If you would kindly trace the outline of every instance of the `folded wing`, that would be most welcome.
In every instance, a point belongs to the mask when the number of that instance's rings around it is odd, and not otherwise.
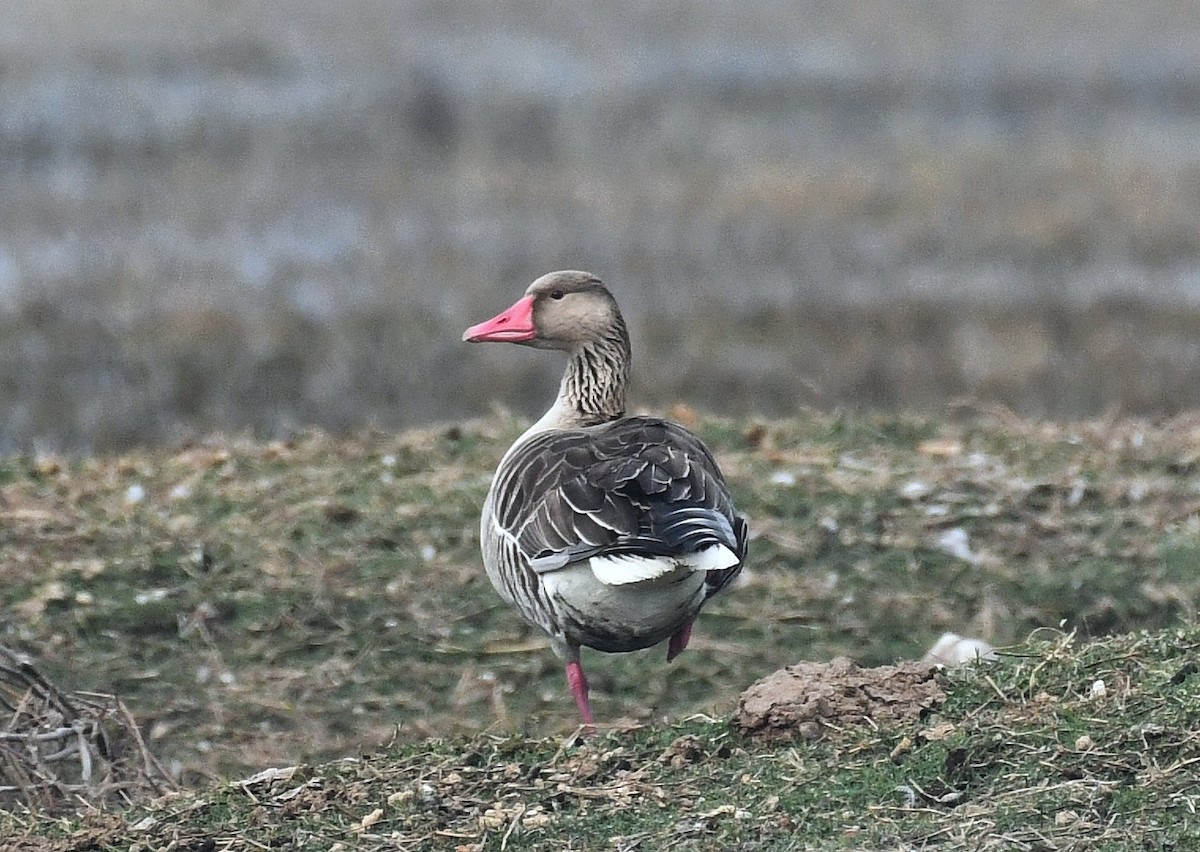
[[[630,417],[591,428],[541,433],[517,448],[500,471],[496,507],[497,521],[512,537],[529,568],[541,575],[587,559],[598,580],[611,586],[643,582],[680,570],[705,571],[709,595],[719,591],[740,569],[746,554],[746,524],[733,510],[732,501],[718,465],[699,439],[681,426],[654,418]]]

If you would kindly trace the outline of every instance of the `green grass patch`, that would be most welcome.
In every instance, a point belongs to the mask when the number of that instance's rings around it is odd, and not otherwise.
[[[462,848],[467,849],[814,848],[1063,849],[1187,848],[1200,838],[1200,826],[1190,814],[1197,797],[1191,769],[1199,760],[1200,680],[1194,660],[1200,633],[1191,626],[1080,643],[1071,635],[1054,633],[1004,653],[999,661],[945,674],[946,699],[933,713],[905,724],[882,727],[864,719],[827,730],[816,740],[747,737],[723,721],[699,718],[663,725],[615,727],[587,740],[490,734],[393,743],[372,753],[320,765],[291,766],[138,805],[126,812],[96,811],[64,821],[16,811],[0,819],[19,849],[117,848],[246,848],[298,845],[322,849]]]
[[[976,804],[1039,748],[1056,749],[1046,767],[1028,769],[1041,808],[1057,802],[1097,823],[1133,808],[1126,785],[1087,785],[1096,773],[1150,773],[1133,756],[1170,767],[1165,748],[1185,745],[1144,725],[1195,726],[1195,676],[1185,670],[1174,631],[1200,599],[1191,430],[1169,422],[1058,425],[981,417],[958,423],[840,414],[744,423],[699,418],[695,428],[712,443],[754,533],[745,581],[706,609],[688,652],[668,666],[661,648],[624,656],[584,652],[598,717],[630,724],[650,745],[610,744],[635,768],[686,734],[729,745],[720,781],[698,781],[687,824],[659,805],[601,808],[590,841],[658,849],[670,831],[699,848],[802,846],[809,828],[826,844],[937,843],[969,836]],[[434,736],[477,750],[512,737],[524,748],[556,751],[577,722],[559,667],[542,638],[499,601],[478,564],[478,514],[494,464],[523,424],[504,418],[395,435],[373,432],[342,440],[312,433],[272,445],[226,439],[97,459],[0,459],[0,605],[8,615],[4,641],[31,653],[65,687],[118,692],[142,724],[150,747],[188,786],[303,761],[319,764],[390,742],[417,755]],[[957,726],[945,739],[925,741],[911,731],[863,733],[858,745],[766,747],[700,723],[669,723],[701,714],[726,718],[743,688],[784,664],[846,655],[870,665],[917,657],[946,629],[1016,648],[1040,631],[1061,629],[1101,657],[1031,650],[952,690],[945,713]],[[1083,643],[1145,627],[1167,632],[1139,638],[1134,654],[1162,704],[1106,704],[1106,714],[1135,713],[1126,732],[1084,758],[1071,749],[1084,734],[1100,744],[1085,696],[1098,679],[1115,695],[1134,675],[1110,646]],[[477,803],[427,830],[465,833],[462,845],[500,843]],[[547,793],[536,814],[571,807],[573,824],[587,826],[598,806],[586,796]],[[988,831],[1034,813],[1014,791],[987,812]],[[998,744],[982,720],[1013,706],[1033,715]],[[938,820],[944,809],[965,817],[957,835]],[[473,796],[501,801],[513,792],[491,787]],[[938,799],[956,791],[969,798],[952,809]],[[898,764],[889,756],[906,735],[911,741]],[[361,840],[350,821],[340,842]],[[1154,839],[1187,836],[1163,826]],[[673,797],[687,784],[660,782]],[[1038,708],[1057,701],[1053,718]]]

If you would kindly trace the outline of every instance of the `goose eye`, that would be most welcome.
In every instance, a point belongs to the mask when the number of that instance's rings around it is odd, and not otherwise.
[[[563,298],[565,294],[563,290],[556,288],[550,292],[551,299],[559,300]]]

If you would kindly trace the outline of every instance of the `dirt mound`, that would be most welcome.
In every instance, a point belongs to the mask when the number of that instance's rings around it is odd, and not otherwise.
[[[946,696],[940,685],[939,668],[928,663],[914,662],[863,669],[844,656],[827,663],[799,663],[777,671],[755,683],[742,694],[733,721],[735,726],[746,732],[783,736],[820,737],[826,730],[867,725],[885,726],[916,719],[941,704]]]

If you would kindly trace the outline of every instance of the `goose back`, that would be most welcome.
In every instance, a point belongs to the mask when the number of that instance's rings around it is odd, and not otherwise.
[[[550,429],[526,436],[508,452],[494,478],[482,518],[483,558],[494,587],[532,622],[554,636],[574,641],[604,650],[623,650],[655,643],[697,613],[702,603],[729,583],[740,570],[747,552],[746,521],[737,514],[718,464],[700,440],[684,427],[654,417],[628,417],[580,429]],[[685,574],[703,573],[702,583],[693,591],[680,591],[680,603],[663,611],[661,624],[643,631],[646,635],[619,638],[592,635],[570,615],[579,608],[567,589],[580,590],[579,571],[571,584],[557,583],[556,573],[590,564],[614,569],[586,573],[579,596],[615,598],[614,585],[648,586],[661,574],[673,573],[681,585]],[[716,551],[730,555],[710,567],[697,555]]]

